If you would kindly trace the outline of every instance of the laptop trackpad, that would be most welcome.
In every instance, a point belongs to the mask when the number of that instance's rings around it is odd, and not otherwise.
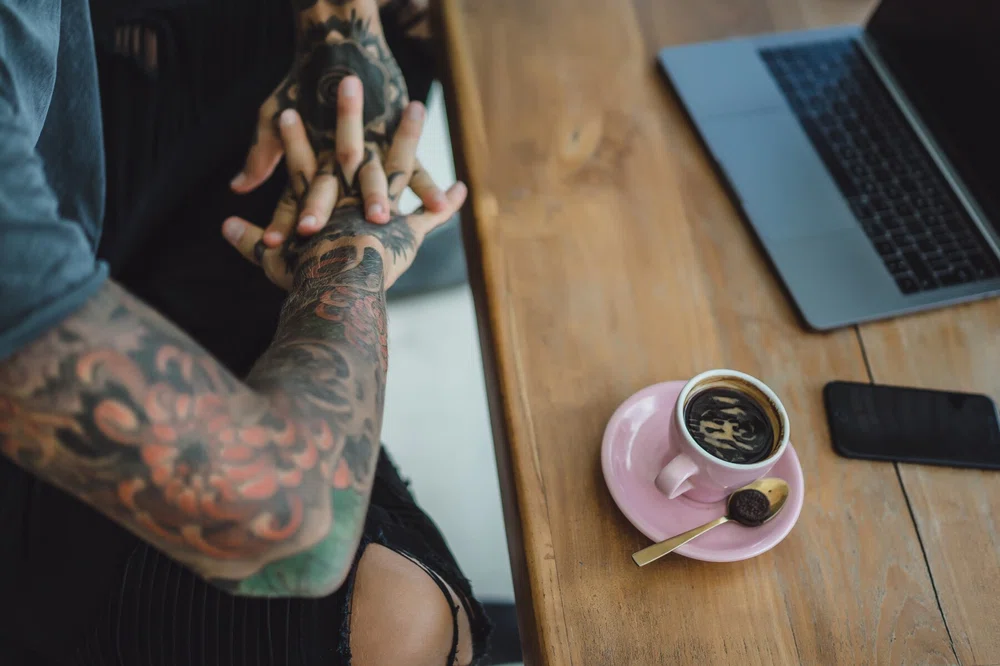
[[[809,237],[843,229],[857,229],[857,223],[846,202],[794,115],[787,107],[696,120],[704,138],[739,199],[746,214],[761,237],[775,240]]]

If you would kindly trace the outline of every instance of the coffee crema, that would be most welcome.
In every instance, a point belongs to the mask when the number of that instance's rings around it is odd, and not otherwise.
[[[714,457],[736,464],[752,464],[766,459],[775,449],[780,438],[780,426],[774,414],[742,388],[734,388],[731,382],[719,382],[723,385],[709,386],[696,392],[687,399],[684,412],[686,428],[698,445]]]

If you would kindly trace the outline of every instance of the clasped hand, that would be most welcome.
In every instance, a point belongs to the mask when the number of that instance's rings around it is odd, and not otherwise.
[[[290,73],[260,108],[254,143],[250,150],[243,171],[233,180],[233,189],[240,194],[252,191],[269,177],[287,149],[280,132],[281,112],[293,107],[300,113],[309,140],[318,155],[317,181],[310,187],[310,197],[300,206],[299,233],[315,233],[323,224],[334,200],[362,200],[368,221],[382,224],[390,221],[392,205],[409,185],[428,211],[439,212],[446,206],[445,196],[415,159],[403,164],[403,152],[390,149],[409,103],[405,81],[386,42],[376,0],[355,0],[348,2],[299,2],[296,55]],[[338,91],[345,76],[356,75],[364,86],[364,101],[361,112],[364,140],[362,146],[348,145],[340,133]],[[296,174],[290,172],[293,180],[285,196],[286,205],[279,207],[264,239],[269,248],[278,246],[296,222],[288,217],[293,206]],[[362,167],[349,174],[342,165],[362,163]]]
[[[387,290],[411,264],[426,234],[452,217],[464,202],[467,191],[463,183],[457,183],[441,196],[443,204],[435,211],[420,210],[410,215],[401,215],[398,206],[399,195],[388,197],[388,218],[382,225],[366,221],[354,191],[342,184],[357,182],[363,172],[371,182],[385,184],[388,180],[382,167],[365,147],[362,113],[365,92],[358,77],[348,75],[338,85],[335,169],[343,179],[332,179],[310,144],[308,130],[295,110],[286,109],[279,118],[279,134],[286,157],[290,180],[290,194],[279,203],[274,222],[265,230],[241,218],[231,217],[223,224],[223,235],[246,259],[260,264],[271,281],[286,290],[292,289],[301,257],[322,252],[334,243],[354,242],[376,247],[383,258],[384,286]],[[412,102],[406,107],[385,161],[397,168],[399,189],[409,184],[415,161],[415,152],[426,114],[420,102]],[[297,215],[324,220],[324,224],[303,231],[302,221],[294,232],[292,226]],[[277,231],[283,235],[276,243],[268,242],[268,235]]]

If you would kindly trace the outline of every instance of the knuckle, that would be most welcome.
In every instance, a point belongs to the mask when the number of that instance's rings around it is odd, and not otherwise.
[[[350,164],[355,164],[361,161],[363,154],[363,149],[359,146],[345,146],[337,149],[337,161],[343,165]]]
[[[423,122],[417,120],[405,119],[400,123],[396,134],[405,139],[419,139]]]
[[[401,163],[401,161],[395,158],[390,158],[385,165],[385,172],[388,174],[406,173],[407,170],[405,165]]]
[[[360,112],[362,105],[359,99],[352,97],[339,96],[337,101],[338,113],[356,113]]]
[[[382,172],[382,164],[376,160],[370,160],[361,166],[360,170],[364,177],[369,179],[369,185],[374,185],[379,178],[378,177]]]
[[[336,186],[337,183],[335,175],[329,171],[319,171],[313,180],[311,193],[318,194],[328,195]]]
[[[312,190],[303,207],[303,214],[311,213],[315,214],[318,211],[329,210],[334,201],[333,190],[326,188],[321,188]]]
[[[265,104],[259,108],[257,116],[258,122],[262,129],[265,128],[269,130],[273,127],[273,122],[276,117],[276,112],[274,106],[269,104]]]

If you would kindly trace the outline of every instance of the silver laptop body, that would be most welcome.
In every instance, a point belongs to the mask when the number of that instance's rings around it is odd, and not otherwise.
[[[852,26],[778,34],[666,48],[658,55],[662,68],[809,327],[824,330],[1000,294],[1000,217],[990,214],[951,158],[959,153],[946,150],[884,55],[870,20],[868,27]],[[882,13],[907,10],[907,21],[913,22],[913,5],[938,3],[934,0],[885,0],[871,21]],[[940,7],[983,9],[984,0],[957,0]],[[879,88],[878,113],[866,111],[872,83]],[[982,141],[993,142],[997,135],[985,123]],[[896,140],[899,121],[909,126],[903,140]],[[982,61],[983,76],[998,76]],[[887,101],[897,107],[895,116],[885,111]],[[993,35],[1000,34],[1000,25],[992,25]]]

